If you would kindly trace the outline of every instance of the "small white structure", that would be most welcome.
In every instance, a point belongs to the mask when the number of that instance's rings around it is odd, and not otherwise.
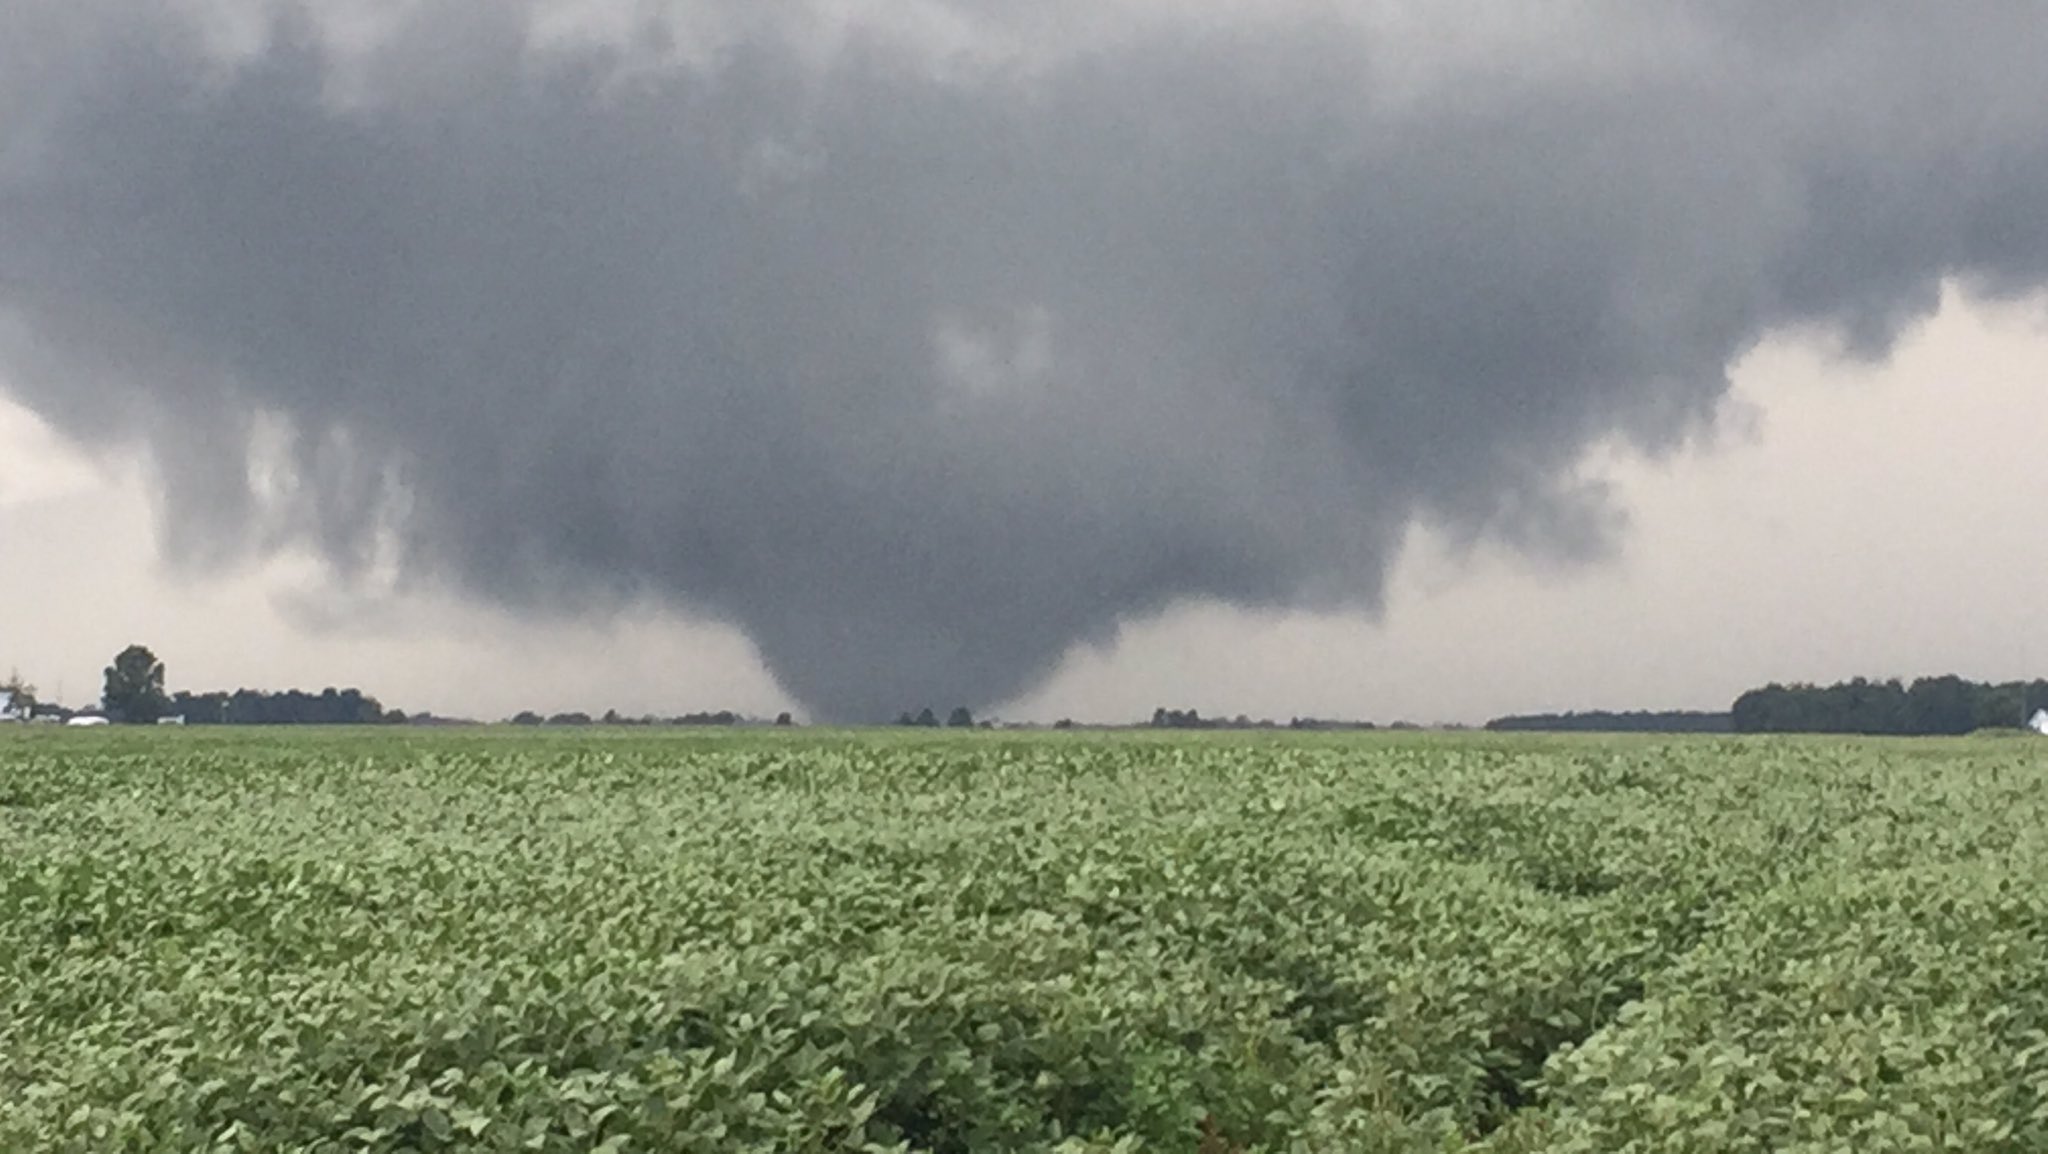
[[[2048,707],[2036,711],[2027,724],[2028,729],[2038,734],[2048,735]]]
[[[157,719],[156,724],[159,726],[182,726],[186,725],[186,719],[184,715],[174,715]]]
[[[70,727],[102,727],[110,724],[107,718],[100,716],[77,716],[70,719],[65,724]]]
[[[29,720],[29,710],[24,706],[18,705],[12,692],[0,690],[0,723],[8,723],[25,722]]]

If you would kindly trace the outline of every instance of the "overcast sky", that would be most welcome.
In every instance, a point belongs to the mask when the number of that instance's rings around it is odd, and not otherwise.
[[[1385,618],[1239,612],[1215,605],[1184,608],[1134,625],[1112,645],[1079,649],[1045,688],[1002,712],[1017,718],[1131,720],[1166,702],[1221,712],[1477,722],[1510,711],[1611,707],[1721,707],[1739,690],[1765,681],[1953,671],[1989,679],[2048,671],[2048,464],[2048,305],[1973,307],[1952,296],[1941,316],[1910,336],[1889,366],[1849,367],[1796,340],[1775,341],[1739,366],[1735,399],[1747,410],[1718,443],[1655,466],[1627,460],[1613,470],[1632,523],[1620,557],[1577,569],[1534,568],[1496,551],[1460,561],[1426,538],[1398,566]],[[651,610],[611,622],[552,627],[425,597],[326,622],[306,610],[324,593],[316,565],[284,562],[219,576],[179,577],[160,566],[148,490],[133,462],[116,453],[99,463],[66,446],[19,407],[0,407],[0,602],[10,607],[1,658],[77,704],[95,695],[101,665],[131,639],[155,645],[179,686],[360,684],[403,706],[496,718],[526,707],[664,712],[731,707],[767,714],[789,706],[738,631]]]
[[[2031,6],[1574,4],[1511,19],[1498,4],[1049,4],[1023,15],[961,0],[793,4],[770,15],[743,3],[318,4],[33,0],[0,16],[0,663],[81,704],[122,644],[150,643],[179,687],[359,685],[395,706],[494,717],[523,708],[671,712],[722,707],[860,717],[966,702],[1013,717],[1124,720],[1166,704],[1212,712],[1474,722],[1510,710],[1720,706],[1760,681],[1951,672],[1997,679],[2048,668],[2048,533],[2039,532],[2048,369],[2048,47]]]

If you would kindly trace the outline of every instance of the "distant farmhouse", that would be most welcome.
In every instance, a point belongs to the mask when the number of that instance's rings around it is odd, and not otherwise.
[[[2041,709],[2036,711],[2028,723],[2027,727],[2037,734],[2048,735],[2048,709]]]

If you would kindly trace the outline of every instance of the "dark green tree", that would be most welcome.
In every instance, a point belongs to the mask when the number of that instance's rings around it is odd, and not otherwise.
[[[169,703],[165,690],[165,666],[146,646],[131,645],[116,656],[113,664],[106,668],[102,704],[110,719],[133,724],[151,724],[166,714]]]
[[[1905,735],[1959,735],[1979,729],[2011,728],[2023,724],[2035,708],[2048,706],[2048,682],[1978,683],[1953,675],[1920,678],[1907,685],[1896,679],[1879,682],[1861,678],[1828,686],[1774,684],[1744,693],[1734,704],[1730,721],[1737,732],[1806,732]]]
[[[1954,675],[1917,679],[1907,689],[1907,713],[1912,733],[1919,734],[1961,735],[1970,731],[1975,721],[1973,686]]]
[[[37,688],[23,679],[18,670],[11,671],[6,681],[0,681],[0,695],[7,695],[22,716],[30,716],[38,704]]]
[[[945,725],[950,728],[973,728],[974,720],[970,710],[962,706],[951,710]]]

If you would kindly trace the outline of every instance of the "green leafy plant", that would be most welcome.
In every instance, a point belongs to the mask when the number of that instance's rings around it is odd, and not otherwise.
[[[48,1151],[627,1151],[1494,1152],[2048,1150],[2048,793],[2032,747],[2015,741],[1613,740],[1387,735],[1086,735],[583,732],[21,732],[0,733],[0,1149]]]

